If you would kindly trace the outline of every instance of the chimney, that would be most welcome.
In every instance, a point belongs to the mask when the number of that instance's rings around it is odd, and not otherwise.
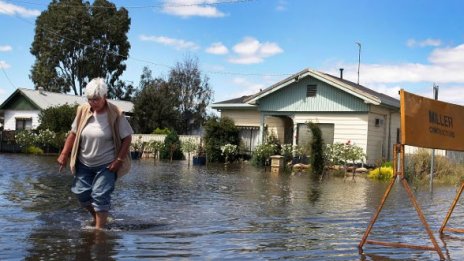
[[[345,69],[341,68],[339,69],[340,71],[340,79],[343,79],[343,70]]]
[[[44,90],[45,89],[41,86],[39,86],[38,89],[39,93],[42,94],[43,94]]]

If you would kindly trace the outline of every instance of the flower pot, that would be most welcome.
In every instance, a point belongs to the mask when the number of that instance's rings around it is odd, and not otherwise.
[[[131,158],[132,160],[136,160],[140,159],[141,155],[141,152],[137,151],[132,151],[130,152]]]
[[[206,157],[204,156],[193,156],[193,165],[205,165],[206,163]]]

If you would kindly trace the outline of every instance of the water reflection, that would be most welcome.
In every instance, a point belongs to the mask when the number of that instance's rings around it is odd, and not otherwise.
[[[223,165],[189,166],[184,162],[168,162],[134,161],[132,173],[119,181],[113,197],[112,220],[108,231],[95,231],[87,228],[88,214],[79,208],[77,202],[70,191],[71,175],[59,174],[52,157],[34,157],[19,155],[0,154],[1,177],[0,191],[0,260],[16,259],[37,260],[115,260],[156,259],[221,260],[225,259],[256,260],[290,259],[321,260],[437,260],[436,252],[405,249],[396,249],[366,245],[364,254],[358,254],[357,245],[372,215],[379,203],[387,184],[356,178],[356,182],[345,181],[341,178],[326,177],[322,180],[310,178],[306,173],[278,174],[257,169],[245,164],[232,164],[225,170]],[[429,244],[427,235],[423,229],[401,186],[395,186],[369,238],[382,241],[421,244]],[[426,188],[415,192],[433,231],[437,231],[456,191],[453,187],[436,187],[432,197]],[[444,236],[440,243],[450,259],[458,260],[464,258],[463,236]],[[459,227],[464,215],[463,208],[456,208],[450,223],[450,227]]]
[[[112,260],[116,260],[112,257],[117,253],[115,250],[119,238],[117,234],[106,231],[93,230],[86,230],[80,231],[73,229],[67,231],[60,229],[52,229],[42,228],[34,231],[28,238],[28,242],[30,246],[27,250],[25,260]]]

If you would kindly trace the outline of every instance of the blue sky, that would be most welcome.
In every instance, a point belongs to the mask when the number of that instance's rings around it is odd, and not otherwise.
[[[117,7],[123,6],[128,9],[131,19],[131,27],[128,35],[131,47],[127,68],[121,79],[138,84],[143,66],[149,67],[155,76],[166,76],[170,68],[188,56],[198,57],[202,72],[210,78],[210,84],[214,92],[214,103],[225,100],[255,93],[302,69],[309,68],[337,75],[341,67],[345,69],[344,78],[357,82],[358,50],[357,42],[361,43],[360,84],[383,93],[399,98],[397,94],[400,88],[431,98],[433,83],[439,85],[439,100],[464,105],[464,1],[417,1],[407,0],[397,1],[291,0],[114,0]],[[17,88],[34,88],[29,76],[35,58],[29,51],[34,35],[35,19],[48,5],[49,1],[39,0],[22,1],[16,0],[0,0],[0,104]]]

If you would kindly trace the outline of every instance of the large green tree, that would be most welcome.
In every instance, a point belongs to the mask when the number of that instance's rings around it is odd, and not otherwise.
[[[197,128],[202,125],[206,118],[207,114],[206,109],[212,99],[213,92],[209,85],[209,79],[206,75],[202,75],[201,71],[199,67],[197,58],[186,57],[183,62],[177,64],[170,72],[168,81],[170,86],[174,89],[178,98],[178,107],[181,119],[177,131],[182,134],[187,134],[191,132],[191,130]]]
[[[179,117],[178,108],[178,102],[176,94],[165,80],[159,78],[153,79],[151,70],[145,67],[141,76],[138,93],[137,91],[133,100],[134,106],[134,115],[131,119],[131,123],[137,133],[152,133],[157,128],[164,129],[162,128],[175,129],[178,124]]]
[[[82,0],[53,0],[45,11],[36,19],[35,37],[30,51],[37,58],[32,68],[30,76],[36,87],[41,86],[50,91],[67,93],[72,90],[75,95],[82,95],[82,91],[88,81],[96,77],[103,77],[109,84],[111,98],[122,98],[125,94],[118,91],[111,92],[126,67],[124,62],[127,58],[130,47],[127,36],[130,25],[130,19],[128,15],[128,11],[124,8],[117,9],[114,4],[106,0],[95,0],[92,5],[88,2],[82,2]]]

